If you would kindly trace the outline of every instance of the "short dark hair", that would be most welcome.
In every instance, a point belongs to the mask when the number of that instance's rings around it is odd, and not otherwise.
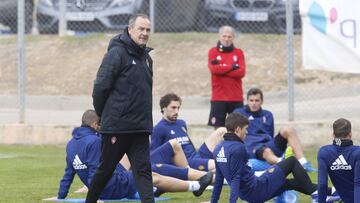
[[[180,105],[182,101],[180,97],[174,93],[169,93],[167,94],[162,97],[161,96],[160,103],[160,109],[162,114],[163,112],[163,110],[162,109],[167,107],[172,101],[176,101],[180,102]]]
[[[249,122],[247,118],[238,112],[233,112],[228,115],[225,121],[225,126],[228,132],[235,132],[235,129],[238,127],[242,128],[247,125],[249,124]]]
[[[250,96],[259,94],[261,98],[262,102],[263,100],[263,91],[262,93],[261,89],[257,88],[252,88],[248,90],[247,95],[247,100]]]
[[[135,24],[136,19],[140,17],[146,19],[150,20],[148,16],[147,15],[142,13],[137,13],[139,14],[132,15],[129,20],[128,25],[129,27],[133,28]]]
[[[91,109],[89,109],[85,111],[82,116],[82,125],[85,125],[90,126],[95,122],[99,122],[99,118],[95,111]]]
[[[343,138],[347,137],[350,132],[351,134],[351,122],[349,120],[342,118],[338,119],[333,123],[333,132],[335,137],[338,138]]]

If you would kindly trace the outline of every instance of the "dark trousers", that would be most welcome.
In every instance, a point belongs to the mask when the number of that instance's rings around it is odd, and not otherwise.
[[[292,156],[276,164],[281,168],[286,178],[290,173],[292,174],[294,178],[292,179],[286,179],[286,181],[284,185],[284,190],[295,190],[305,194],[310,195],[317,189],[317,185],[312,183],[310,178],[305,170],[296,158]]]
[[[137,190],[139,193],[142,203],[154,203],[153,188],[151,167],[149,151],[149,135],[145,133],[133,133],[131,134],[107,134],[102,136],[102,152],[100,162],[98,167],[90,184],[88,193],[86,199],[86,203],[95,203],[98,199],[103,189],[112,175],[116,167],[116,166],[124,155],[126,153],[129,159],[133,173]]]

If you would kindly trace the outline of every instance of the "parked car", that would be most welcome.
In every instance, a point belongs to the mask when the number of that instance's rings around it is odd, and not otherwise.
[[[17,0],[0,0],[0,23],[4,25],[9,27],[12,32],[16,32],[17,30]],[[33,0],[25,0],[25,32],[28,33],[31,31],[32,26]]]
[[[88,31],[121,30],[126,26],[131,15],[139,12],[149,14],[149,0],[66,0],[66,17],[68,29],[75,30]],[[155,20],[154,22],[156,31],[182,31],[193,26],[195,16],[197,12],[197,5],[200,0],[155,0]],[[39,0],[37,7],[37,18],[39,31],[43,33],[56,33],[58,29],[59,15],[59,0]]]
[[[66,0],[66,17],[68,29],[74,30],[91,31],[114,30],[119,30],[125,27],[130,16],[140,10],[142,4],[142,0]],[[39,0],[37,7],[38,28],[41,33],[53,33],[57,32],[60,12],[59,4],[59,0]]]
[[[204,0],[203,4],[204,8],[201,12],[202,26],[209,30],[213,29],[225,24],[229,24],[244,32],[269,32],[286,33],[286,0]],[[301,32],[301,21],[299,11],[298,0],[292,1],[293,5],[294,32],[296,33]]]

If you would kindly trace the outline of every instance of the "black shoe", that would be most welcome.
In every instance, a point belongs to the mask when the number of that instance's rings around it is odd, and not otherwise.
[[[198,179],[200,186],[199,190],[193,191],[193,194],[198,197],[199,195],[200,197],[208,185],[209,186],[211,184],[214,173],[212,172],[207,172],[207,174],[205,174],[205,175]]]
[[[167,192],[163,190],[162,190],[158,188],[157,188],[155,192],[154,193],[154,197],[159,197],[163,194]]]

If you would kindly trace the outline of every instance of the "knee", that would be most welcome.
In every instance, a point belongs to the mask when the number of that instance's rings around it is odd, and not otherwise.
[[[171,139],[173,140],[169,140],[169,142],[171,145],[173,149],[173,151],[179,151],[181,149],[181,145],[178,143],[176,139]]]
[[[285,159],[288,161],[293,165],[297,164],[295,163],[299,161],[293,156],[291,156]]]
[[[153,184],[155,187],[159,185],[161,181],[161,175],[158,174],[153,172],[152,175]]]
[[[286,139],[290,136],[295,135],[295,133],[296,133],[294,128],[290,126],[286,126],[282,128],[281,127],[279,134]]]
[[[264,148],[263,150],[262,157],[266,160],[268,159],[266,158],[273,156],[274,155],[273,151],[269,148]]]

